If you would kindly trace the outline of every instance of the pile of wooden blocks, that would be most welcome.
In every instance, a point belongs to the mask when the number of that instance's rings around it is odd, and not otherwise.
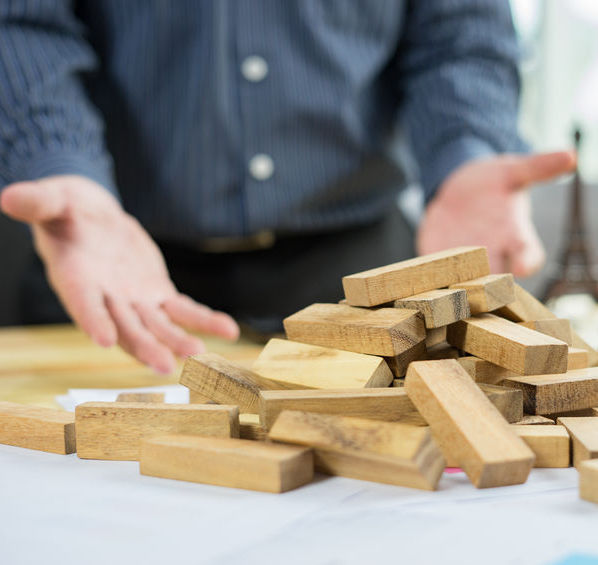
[[[74,419],[63,412],[0,403],[0,442],[65,453],[76,450],[81,459],[139,460],[141,474],[279,493],[310,482],[315,469],[323,473],[430,490],[435,489],[445,466],[461,467],[477,488],[525,483],[532,467],[568,467],[572,463],[580,472],[580,495],[598,503],[598,363],[598,353],[573,332],[568,320],[559,319],[515,282],[510,274],[490,275],[486,250],[481,247],[462,247],[343,277],[345,300],[338,304],[314,304],[288,317],[284,322],[287,339],[271,339],[250,370],[212,353],[187,358],[179,381],[190,389],[190,405],[165,404],[161,398],[125,398],[113,403],[97,402],[78,405]]]

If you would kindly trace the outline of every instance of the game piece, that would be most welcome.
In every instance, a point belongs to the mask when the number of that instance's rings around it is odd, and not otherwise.
[[[467,318],[470,316],[469,306],[467,300],[467,293],[463,290],[436,289],[394,301],[394,307],[415,310],[419,311],[423,315],[426,328],[436,328],[446,326],[459,320]]]
[[[491,274],[471,280],[457,283],[450,286],[449,289],[462,289],[466,291],[470,310],[472,315],[489,312],[506,305],[515,300],[514,286],[514,282],[512,274]]]

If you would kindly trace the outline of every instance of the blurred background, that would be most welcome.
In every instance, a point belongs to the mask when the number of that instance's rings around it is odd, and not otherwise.
[[[580,157],[580,170],[584,183],[584,216],[592,261],[598,256],[598,225],[594,220],[598,215],[598,0],[511,0],[515,24],[521,41],[521,71],[523,82],[520,123],[523,136],[535,150],[560,149],[573,146],[573,130],[576,125],[583,131],[583,139]],[[569,216],[569,197],[572,179],[564,179],[558,183],[534,188],[532,192],[534,217],[548,254],[548,260],[543,270],[534,277],[520,282],[536,295],[541,295],[549,276],[557,271],[557,258],[566,241],[566,222]],[[31,249],[30,239],[26,228],[0,215],[0,254],[3,268],[0,277],[0,326],[17,323],[15,289],[18,282],[18,276]],[[562,316],[575,318],[579,329],[594,346],[598,345],[598,310],[591,297],[577,297],[550,305]]]

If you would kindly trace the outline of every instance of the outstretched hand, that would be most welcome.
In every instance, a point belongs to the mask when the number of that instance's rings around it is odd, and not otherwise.
[[[232,339],[238,338],[239,329],[235,321],[225,313],[214,311],[179,293],[170,279],[164,260],[158,247],[137,221],[123,210],[115,198],[97,183],[81,176],[70,175],[50,177],[38,181],[14,183],[3,190],[0,203],[2,211],[13,218],[31,224],[36,249],[43,261],[51,285],[71,317],[95,342],[103,346],[111,346],[117,343],[132,355],[161,373],[170,373],[175,367],[174,355],[185,356],[205,351],[202,341],[186,332],[185,328]]]
[[[481,245],[487,248],[492,272],[511,272],[518,277],[530,276],[541,267],[545,259],[545,252],[532,221],[529,194],[525,189],[531,185],[571,171],[575,168],[576,160],[575,154],[568,152],[556,152],[528,156],[507,154],[485,159],[467,162],[451,174],[440,187],[437,194],[428,206],[417,234],[418,253],[424,254],[462,245]]]

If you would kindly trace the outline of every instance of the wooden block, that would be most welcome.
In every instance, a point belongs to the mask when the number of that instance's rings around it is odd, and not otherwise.
[[[549,319],[521,322],[519,324],[528,328],[553,337],[568,344],[570,347],[572,344],[572,333],[570,321],[566,319],[551,318]]]
[[[547,415],[566,411],[590,408],[598,403],[598,368],[590,368],[571,371],[564,374],[531,376],[523,376],[509,377],[503,381],[501,385],[522,389],[524,396],[524,409],[526,413]]]
[[[392,308],[383,308],[372,310],[337,304],[314,304],[286,318],[283,323],[289,340],[362,353],[390,357],[400,355],[425,339],[425,329],[422,316],[417,312]]]
[[[525,442],[535,454],[536,458],[534,466],[538,468],[565,468],[570,466],[570,438],[565,427],[558,425],[545,426],[545,425],[538,426],[522,425],[513,424],[511,427]]]
[[[462,289],[466,291],[470,310],[472,315],[489,312],[506,305],[515,300],[514,285],[513,274],[491,274],[467,281],[454,284],[449,287],[451,289]]]
[[[424,341],[422,341],[398,355],[391,357],[384,357],[385,360],[394,378],[400,378],[405,376],[409,363],[418,360],[425,359],[427,354],[426,346]]]
[[[410,365],[407,375],[405,388],[414,405],[430,425],[434,435],[447,459],[454,460],[462,467],[474,485],[479,488],[525,483],[535,459],[534,454],[514,432],[501,414],[492,404],[457,361],[451,360],[414,362]]]
[[[446,333],[447,329],[445,325],[444,327],[428,329],[427,328],[425,342],[426,348],[430,348],[436,345],[446,342]]]
[[[145,438],[171,433],[191,434],[220,437],[239,437],[239,421],[238,408],[234,406],[215,405],[106,402],[89,402],[76,406],[77,453],[80,458],[89,459],[124,460],[138,460],[140,441]]]
[[[580,498],[590,502],[598,503],[598,460],[592,460],[590,461],[585,461],[580,464],[579,471],[579,490]]]
[[[190,389],[189,392],[189,403],[194,404],[218,404],[204,395],[203,395],[195,391]]]
[[[257,441],[266,441],[268,432],[265,427],[261,425],[259,415],[255,414],[246,413],[239,415],[240,431],[239,435],[241,439],[245,439]]]
[[[514,287],[515,291],[516,301],[496,311],[495,313],[505,318],[515,322],[523,322],[547,319],[556,318],[556,315],[550,311],[547,307],[519,285],[516,282]],[[598,352],[583,340],[576,332],[572,330],[572,347],[581,348],[588,350],[589,360],[589,365],[592,367],[598,365]]]
[[[8,445],[60,454],[68,454],[75,452],[75,421],[74,414],[60,410],[20,404],[9,402],[0,402],[0,443]]]
[[[239,439],[208,438],[195,436],[169,435],[148,439],[142,442],[140,457],[140,473],[146,475],[237,488],[275,493],[280,493],[302,486],[312,480],[314,470],[313,455],[310,449]]]
[[[327,474],[429,490],[435,489],[444,468],[444,458],[427,428],[396,423],[380,422],[364,419],[296,411],[283,411],[268,435],[273,440],[313,447],[316,469]]]
[[[569,347],[568,350],[568,362],[567,369],[568,371],[577,369],[588,368],[588,353],[585,349]]]
[[[598,458],[598,418],[594,417],[562,417],[557,420],[557,424],[563,425],[567,430],[571,436],[572,440],[573,465],[578,469],[581,462],[586,460]]]
[[[534,415],[524,414],[522,419],[514,423],[518,425],[553,425],[556,423],[552,419],[539,415]]]
[[[132,392],[123,392],[118,395],[116,401],[119,402],[139,402],[160,403],[164,403],[165,399],[165,393],[139,392],[138,393]]]
[[[381,267],[343,277],[343,286],[347,303],[357,306],[374,306],[427,291],[442,288],[456,283],[490,274],[486,249],[482,247],[459,247]]]
[[[509,423],[517,422],[523,418],[523,395],[521,391],[514,389],[495,385],[491,385],[479,382],[478,386],[496,408]],[[518,394],[512,394],[515,390]]]
[[[461,366],[465,369],[475,382],[479,383],[494,384],[500,384],[506,378],[513,376],[517,376],[517,374],[504,368],[474,356],[468,356],[466,357],[459,357],[457,360]]]
[[[308,388],[346,388],[385,387],[391,383],[393,376],[385,360],[380,357],[280,339],[271,339],[264,348],[253,365],[252,370],[262,376],[293,385],[297,384]]]
[[[449,344],[445,342],[446,343],[441,343],[427,349],[425,356],[420,360],[454,359],[458,359],[460,356],[460,351]]]
[[[583,409],[566,411],[562,411],[554,413],[547,414],[546,417],[556,422],[559,418],[570,417],[591,417],[595,416],[593,408],[585,408]]]
[[[436,328],[446,326],[459,320],[467,318],[470,316],[469,306],[467,300],[467,293],[463,290],[437,289],[418,294],[405,298],[399,299],[394,302],[394,307],[406,309],[417,310],[423,315],[426,328]]]
[[[403,387],[404,385],[404,378],[397,378],[393,379],[392,387]]]
[[[238,405],[241,412],[257,412],[259,400],[259,391],[294,388],[301,388],[301,385],[291,385],[266,378],[212,352],[189,357],[185,361],[179,382],[191,390],[220,404]]]
[[[568,347],[565,343],[491,314],[482,314],[476,317],[457,322],[447,328],[447,341],[453,346],[519,374],[534,375],[562,373],[566,372]]]
[[[395,421],[405,414],[416,410],[403,388],[387,387],[389,388],[307,390],[285,391],[262,391],[260,395],[260,418],[262,423],[267,429],[271,428],[278,415],[284,410],[295,410],[367,418],[376,420]]]

